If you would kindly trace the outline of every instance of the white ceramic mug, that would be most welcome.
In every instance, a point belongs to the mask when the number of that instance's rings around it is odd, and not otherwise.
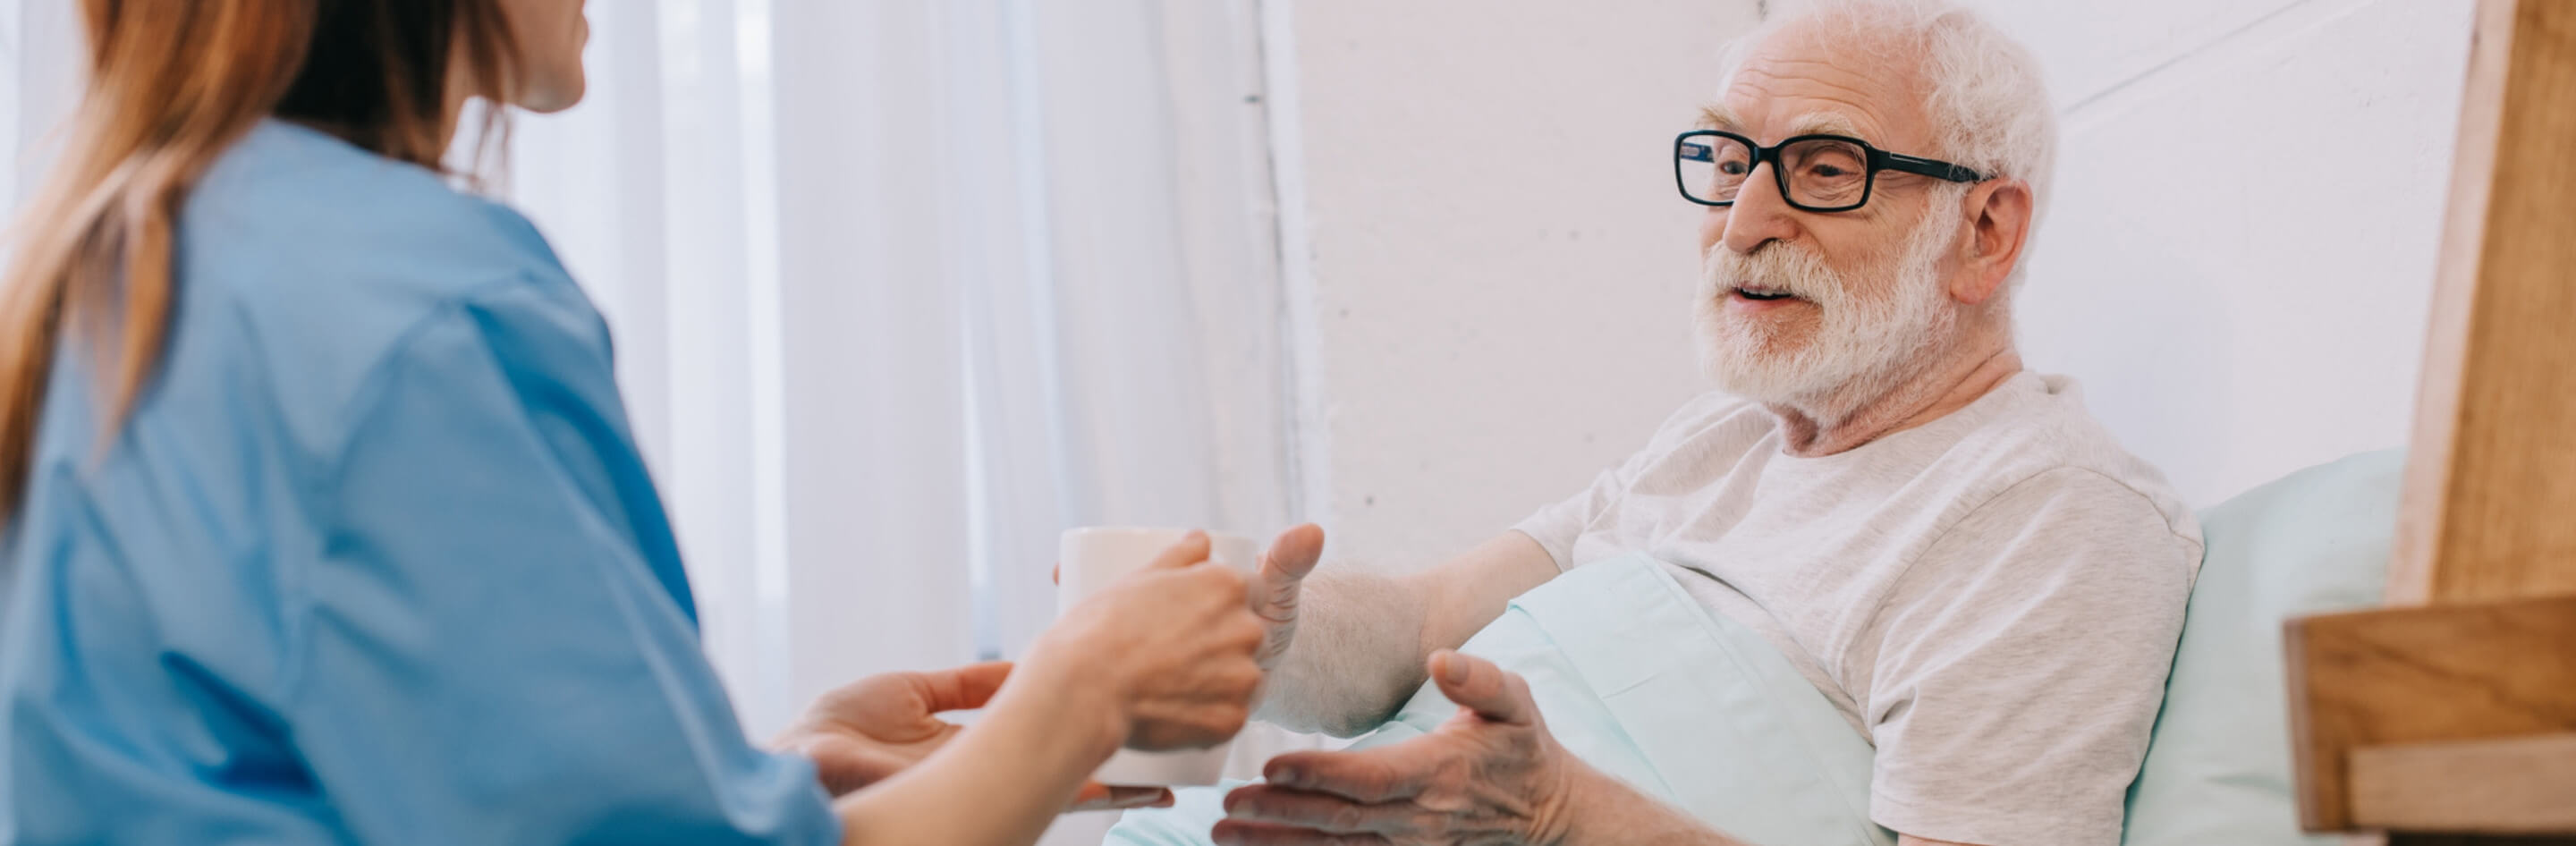
[[[1124,576],[1152,562],[1154,558],[1186,537],[1188,529],[1089,527],[1066,531],[1060,540],[1058,609],[1059,615]],[[1155,753],[1123,749],[1113,755],[1092,777],[1100,783],[1118,786],[1201,786],[1218,784],[1231,742],[1205,749]],[[1253,540],[1240,536],[1210,533],[1210,561],[1251,574],[1258,563],[1259,548]]]

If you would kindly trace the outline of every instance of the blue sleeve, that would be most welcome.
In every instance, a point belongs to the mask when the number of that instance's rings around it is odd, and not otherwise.
[[[596,316],[576,293],[510,284],[454,305],[412,329],[357,402],[342,456],[322,495],[332,515],[322,549],[298,585],[300,612],[290,633],[299,661],[288,687],[294,741],[352,834],[370,844],[698,844],[838,842],[840,829],[807,759],[763,753],[748,743],[701,648],[667,536],[638,530],[640,520],[658,532],[661,515],[625,427]]]

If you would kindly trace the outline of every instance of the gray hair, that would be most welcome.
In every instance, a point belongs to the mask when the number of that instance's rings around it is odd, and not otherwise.
[[[2056,155],[2057,131],[2055,115],[2034,54],[1982,16],[1949,0],[1817,0],[1771,18],[1751,32],[1729,43],[1722,55],[1721,98],[1752,51],[1779,30],[1802,23],[1819,24],[1871,42],[1897,44],[1920,62],[1920,74],[1930,93],[1925,107],[1933,122],[1939,151],[1897,151],[1940,157],[1987,175],[2022,179],[2031,186],[2034,223],[2047,210]],[[2016,287],[2023,273],[2017,266],[2011,278]]]

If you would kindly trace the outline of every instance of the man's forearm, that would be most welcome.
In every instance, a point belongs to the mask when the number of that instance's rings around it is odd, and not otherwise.
[[[1424,665],[1428,655],[1422,636],[1429,597],[1419,581],[1364,574],[1334,572],[1308,578],[1298,601],[1298,628],[1287,653],[1273,669],[1257,718],[1300,731],[1318,731],[1347,738],[1371,729],[1393,715],[1426,679]]]

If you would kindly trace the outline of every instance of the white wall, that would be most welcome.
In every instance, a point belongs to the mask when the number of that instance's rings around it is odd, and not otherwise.
[[[1674,197],[1662,145],[1713,87],[1713,50],[1758,17],[1755,2],[1626,0],[1592,3],[1440,1],[1402,4],[1294,3],[1295,101],[1289,283],[1310,321],[1304,353],[1306,512],[1334,529],[1334,552],[1374,566],[1408,568],[1492,534],[1635,448],[1677,401],[1698,389],[1687,320],[1697,209]],[[2039,52],[2065,121],[2060,173],[2021,308],[2021,334],[2031,367],[2078,376],[2094,409],[2133,450],[2160,464],[2188,498],[2203,506],[2295,468],[2405,439],[2467,44],[2469,4],[2452,0],[2175,0],[2163,3],[1971,0]]]
[[[2469,39],[2470,3],[2460,0],[2181,0],[2147,3],[1979,0],[2041,55],[2063,116],[2060,188],[2040,234],[2020,320],[2030,366],[2080,377],[2092,406],[2132,450],[2157,463],[2192,503],[2205,506],[2296,468],[2404,441],[2409,427]]]
[[[1290,223],[1309,241],[1289,262],[1289,286],[1310,320],[1299,365],[1309,413],[1302,422],[1307,516],[1326,522],[1334,556],[1403,570],[1495,534],[1540,505],[1564,497],[1638,444],[1699,383],[1689,335],[1697,209],[1674,194],[1667,152],[1670,136],[1689,127],[1722,41],[1756,22],[1753,0],[1601,0],[1584,3],[1465,0],[1373,3],[1293,2],[1295,157],[1285,174]]]

